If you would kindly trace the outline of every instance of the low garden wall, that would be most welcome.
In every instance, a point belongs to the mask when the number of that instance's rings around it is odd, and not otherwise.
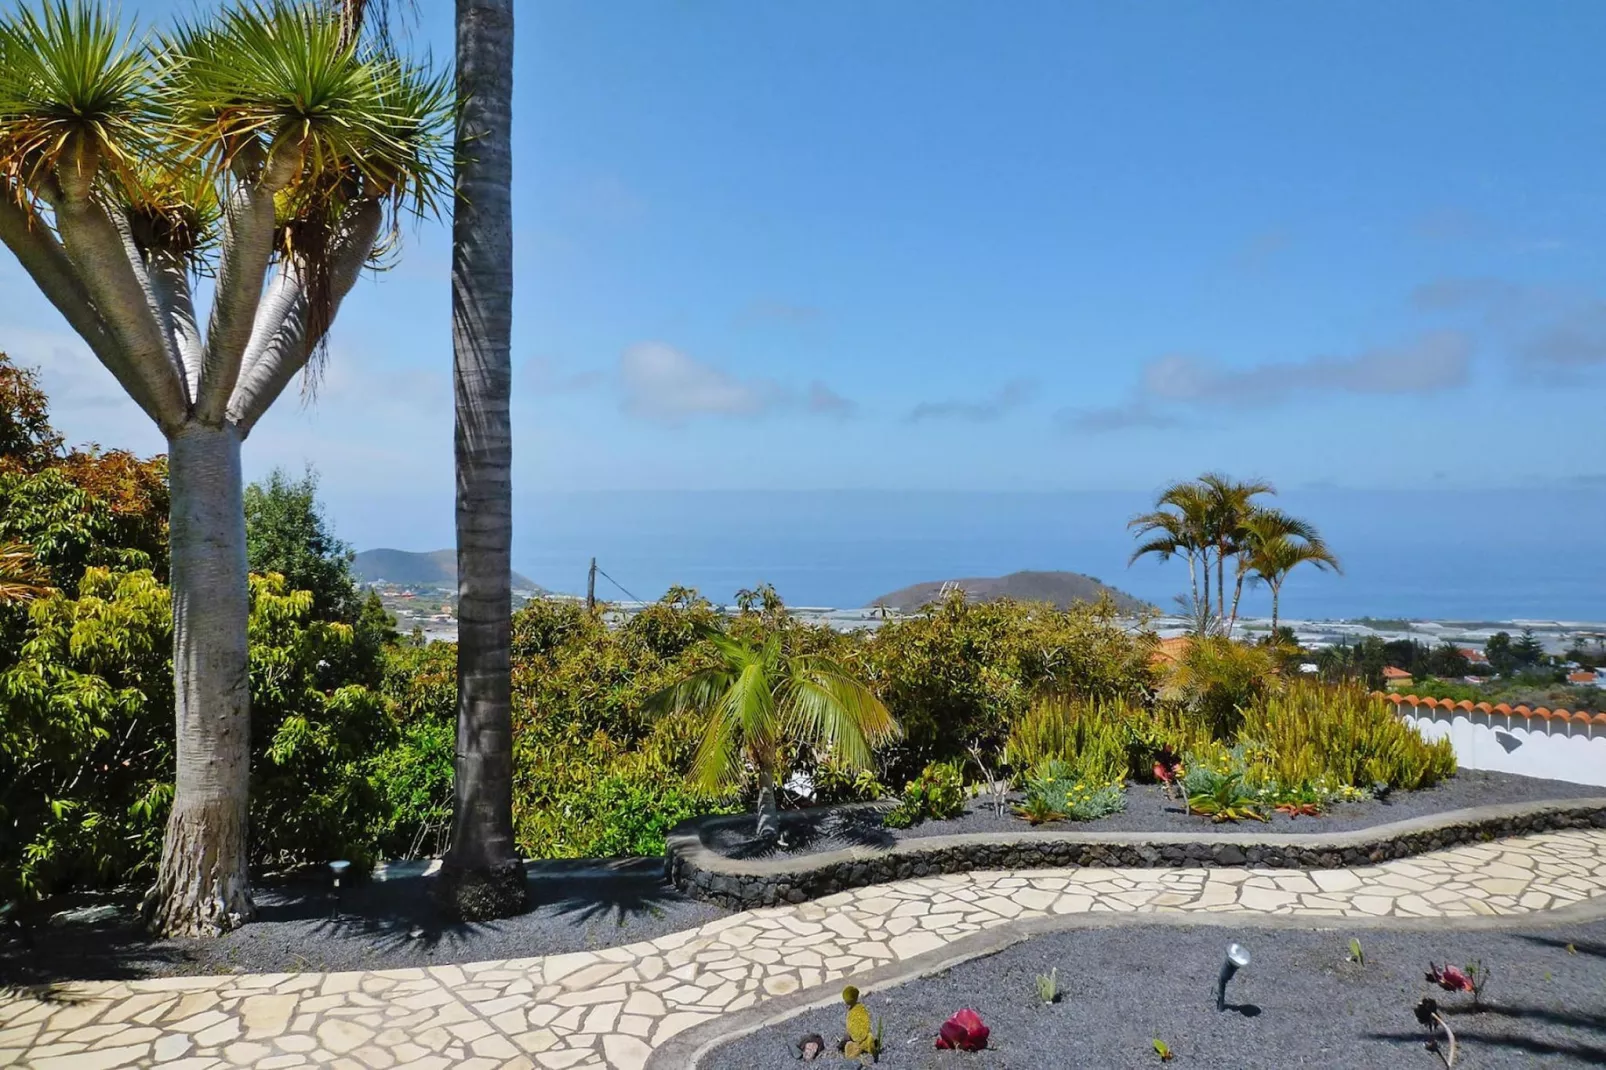
[[[1392,694],[1385,696],[1395,704],[1401,716],[1430,741],[1449,737],[1460,766],[1476,770],[1487,770],[1606,787],[1606,714],[1459,701]]]
[[[977,870],[1084,867],[1246,866],[1280,868],[1333,868],[1372,864],[1462,844],[1567,828],[1606,828],[1606,797],[1593,799],[1516,804],[1465,809],[1351,832],[1324,834],[1185,833],[1181,834],[1033,832],[973,834],[903,839],[884,849],[862,847],[764,860],[733,859],[707,847],[711,833],[734,824],[751,825],[752,815],[701,818],[681,823],[667,837],[665,868],[668,879],[686,895],[738,909],[797,903],[853,888],[912,878]]]

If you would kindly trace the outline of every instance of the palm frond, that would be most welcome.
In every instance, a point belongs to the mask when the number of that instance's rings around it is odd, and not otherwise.
[[[852,677],[842,666],[823,656],[793,658],[781,686],[784,731],[791,736],[832,752],[852,768],[861,769],[871,766],[873,746],[897,736],[897,726],[889,711],[870,689]]]
[[[763,663],[756,660],[747,665],[736,677],[720,702],[726,711],[725,716],[739,728],[744,750],[755,765],[763,766],[773,763],[780,734],[771,677]]]
[[[648,696],[643,703],[644,709],[650,712],[662,714],[691,711],[703,712],[714,708],[736,680],[734,674],[724,669],[709,669],[694,673]]]
[[[728,705],[717,701],[709,709],[709,717],[692,763],[690,778],[701,789],[711,792],[721,791],[740,782],[742,769],[740,759],[739,737]]]

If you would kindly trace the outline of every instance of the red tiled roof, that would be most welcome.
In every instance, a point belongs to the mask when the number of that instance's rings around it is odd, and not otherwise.
[[[1606,727],[1606,712],[1594,713],[1561,709],[1551,710],[1545,707],[1531,708],[1525,705],[1511,706],[1505,703],[1492,705],[1486,702],[1473,703],[1467,700],[1440,699],[1395,693],[1383,694],[1379,692],[1373,693],[1400,706],[1409,705],[1414,708],[1421,707],[1466,713],[1479,712],[1486,714],[1555,720],[1587,725],[1592,723]]]
[[[1567,678],[1570,683],[1593,683],[1597,680],[1597,675],[1594,671],[1586,670],[1579,670],[1569,674]]]
[[[1393,666],[1388,666],[1383,669],[1383,675],[1385,679],[1411,679],[1413,674]]]

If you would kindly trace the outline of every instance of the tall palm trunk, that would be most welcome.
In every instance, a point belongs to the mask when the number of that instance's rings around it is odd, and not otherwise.
[[[1216,553],[1217,593],[1217,616],[1225,616],[1226,610],[1226,605],[1224,579],[1224,563],[1227,556],[1226,543],[1222,542],[1217,544]]]
[[[1274,639],[1277,633],[1279,614],[1280,588],[1281,583],[1278,581],[1269,584],[1272,594],[1272,605],[1271,628],[1272,635]]]
[[[1235,583],[1234,596],[1232,600],[1231,609],[1227,625],[1227,633],[1230,638],[1235,625],[1240,605],[1242,592],[1246,576],[1246,571],[1243,566],[1240,558],[1240,563],[1237,569]]]
[[[445,906],[466,919],[506,917],[526,907],[525,875],[514,844],[512,821],[511,616],[511,506],[510,335],[513,277],[511,210],[511,118],[513,63],[513,0],[457,0],[457,176],[454,208],[452,290],[454,363],[458,606],[458,706],[453,837],[440,877]]]
[[[158,879],[145,900],[146,917],[159,932],[176,935],[218,935],[254,917],[247,870],[248,793],[250,748],[247,627],[249,590],[238,429],[232,426],[209,427],[191,421],[169,438],[169,467],[171,488],[170,547],[177,732],[176,782]]]

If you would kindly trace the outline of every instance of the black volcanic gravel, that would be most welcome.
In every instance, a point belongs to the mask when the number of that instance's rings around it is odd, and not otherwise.
[[[878,1066],[889,1070],[1042,1070],[1053,1068],[1220,1068],[1224,1070],[1283,1070],[1294,1066],[1333,1070],[1434,1070],[1445,1065],[1426,1046],[1411,1009],[1423,996],[1436,996],[1459,1040],[1458,1070],[1606,1066],[1606,921],[1504,932],[1183,928],[1149,925],[1075,930],[1043,935],[940,974],[862,997],[872,1015],[883,1019],[885,1049]],[[789,1047],[801,1034],[817,1033],[833,1044],[845,1033],[843,1007],[833,1004],[725,1044],[700,1062],[700,1070],[777,1070],[799,1066]],[[1423,979],[1429,961],[1462,965],[1479,960],[1490,970],[1483,1011],[1472,1012],[1469,995],[1444,993]],[[962,1006],[975,1009],[992,1030],[988,1050],[971,1054],[933,1050],[939,1025]],[[1228,942],[1242,941],[1253,959],[1229,987],[1227,1012],[1215,1011],[1213,986]],[[1036,998],[1035,976],[1057,967],[1063,1000],[1047,1007]],[[1361,940],[1365,966],[1347,961],[1350,937]],[[1151,1042],[1165,1040],[1175,1059],[1162,1065]],[[831,1056],[823,1065],[848,1065]]]
[[[1038,831],[1085,832],[1221,833],[1325,833],[1349,831],[1476,806],[1606,796],[1606,788],[1502,773],[1466,770],[1427,790],[1393,794],[1386,800],[1339,804],[1318,817],[1293,818],[1275,812],[1267,822],[1218,823],[1185,812],[1181,800],[1166,798],[1160,785],[1129,784],[1125,811],[1091,822],[1056,822],[1035,826]],[[764,850],[751,843],[745,823],[720,832],[708,846],[731,857],[776,857],[836,850],[855,845],[888,847],[897,840],[956,834],[1029,831],[1035,828],[1012,813],[996,814],[991,796],[969,799],[965,813],[954,819],[924,822],[908,830],[885,829],[875,808],[802,810],[783,813],[783,828],[790,851]]]
[[[335,917],[326,882],[318,880],[271,884],[254,890],[259,919],[216,940],[151,940],[133,921],[138,899],[111,900],[122,910],[117,918],[94,925],[35,925],[22,934],[0,935],[0,984],[34,983],[64,979],[121,978],[159,975],[323,971],[438,965],[553,954],[620,945],[692,928],[730,913],[718,906],[685,898],[662,880],[661,861],[649,858],[607,877],[581,876],[560,870],[546,875],[534,864],[529,881],[532,910],[511,919],[469,924],[444,921],[431,906],[428,877],[414,876],[359,884],[346,890]]]

